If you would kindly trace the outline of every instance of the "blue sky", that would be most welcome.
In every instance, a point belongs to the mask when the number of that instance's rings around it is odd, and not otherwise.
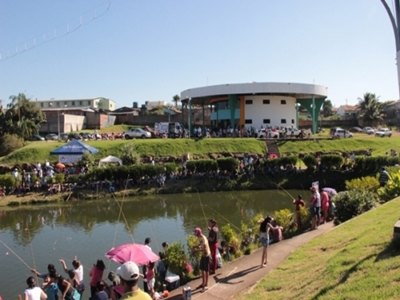
[[[383,101],[398,99],[398,92],[394,36],[389,19],[380,0],[282,0],[278,1],[266,0],[90,0],[34,0],[0,0],[0,97],[3,105],[9,102],[9,96],[22,92],[32,99],[63,99],[86,98],[101,96],[115,100],[118,107],[158,100],[171,101],[173,96],[188,88],[227,83],[264,82],[291,82],[320,84],[328,87],[329,98],[335,106],[346,104],[356,104],[366,91],[374,93]]]

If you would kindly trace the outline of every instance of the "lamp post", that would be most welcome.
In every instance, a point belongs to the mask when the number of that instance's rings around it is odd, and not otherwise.
[[[386,1],[387,0],[380,0],[388,14],[394,32],[396,49],[397,70],[398,76],[398,81],[399,95],[400,93],[400,30],[399,26],[400,18],[400,0],[395,0],[394,3],[395,3],[394,14],[391,10],[389,6]]]

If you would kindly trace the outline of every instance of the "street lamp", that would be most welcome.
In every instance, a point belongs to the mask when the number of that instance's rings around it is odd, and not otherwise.
[[[399,0],[394,0],[395,3],[394,14],[391,10],[389,6],[386,2],[386,0],[381,0],[381,2],[386,10],[390,20],[393,30],[395,38],[396,52],[397,68],[398,78],[398,82],[399,94],[400,92],[400,30],[399,26],[400,16],[400,4]]]

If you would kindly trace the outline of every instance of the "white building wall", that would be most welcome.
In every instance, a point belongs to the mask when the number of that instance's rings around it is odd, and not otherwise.
[[[287,96],[252,95],[254,96],[245,96],[245,120],[252,120],[252,124],[245,124],[246,127],[253,127],[257,130],[263,127],[297,127],[296,120],[296,98]],[[252,100],[252,104],[246,104],[247,100]],[[263,122],[267,119],[271,120],[269,124]],[[269,100],[269,104],[264,104],[264,100]],[[282,123],[282,119],[286,119],[286,123]],[[283,100],[286,104],[282,104]]]

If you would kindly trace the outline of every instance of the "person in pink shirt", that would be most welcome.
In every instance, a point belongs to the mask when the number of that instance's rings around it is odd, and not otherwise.
[[[91,298],[94,299],[94,297],[96,293],[97,285],[102,279],[104,270],[105,270],[105,265],[103,261],[104,260],[97,260],[96,264],[94,265],[93,266],[89,273],[90,279]]]
[[[328,214],[329,210],[330,202],[329,194],[325,191],[321,191],[321,206],[322,216],[321,223],[326,223],[328,220]]]

